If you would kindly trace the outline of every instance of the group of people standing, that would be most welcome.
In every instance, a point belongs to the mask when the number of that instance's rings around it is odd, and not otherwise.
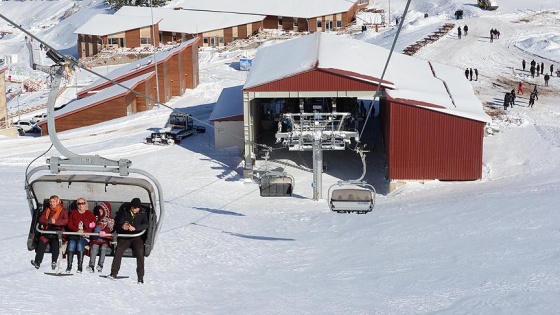
[[[464,72],[467,79],[471,81],[473,81],[473,72],[473,68],[466,68],[465,72]],[[478,71],[475,67],[474,72],[475,78],[474,80],[477,81],[478,81]]]
[[[468,26],[466,25],[462,26],[464,27],[458,26],[458,39],[461,39],[461,37],[464,31],[464,35],[467,36],[468,34]]]
[[[497,29],[492,28],[490,31],[490,42],[493,42],[494,39],[499,39],[500,33]]]
[[[537,77],[544,73],[544,61],[539,64],[533,59],[530,64],[530,66],[529,70],[531,74],[532,78],[534,78],[536,73]],[[550,70],[550,74],[549,79],[553,74],[554,70],[554,66],[552,63],[549,68]],[[526,68],[526,62],[524,58],[522,61],[522,68],[524,72]]]
[[[523,88],[523,84],[521,81],[518,86],[517,93],[515,92],[515,89],[512,89],[511,92],[507,92],[504,97],[504,101],[503,105],[505,111],[509,106],[513,107],[515,101],[516,95],[517,94],[519,95],[519,94],[523,95],[524,93]],[[529,100],[528,107],[532,108],[534,104],[536,98],[538,101],[538,89],[537,84],[535,84],[533,90],[530,95]]]
[[[550,76],[549,74],[544,72],[544,68],[545,68],[544,62],[541,62],[539,65],[534,59],[530,62],[530,66],[529,70],[531,74],[531,77],[534,78],[536,73],[538,78],[541,74],[545,75],[543,77],[545,82],[544,86],[548,87],[548,82],[553,74],[554,72],[554,64],[550,64],[549,71],[550,69]],[[526,68],[526,63],[525,59],[522,59],[522,68],[524,72]]]
[[[77,198],[76,203],[76,209],[69,212],[63,207],[61,199],[55,195],[49,197],[49,204],[37,219],[43,231],[72,232],[65,235],[67,263],[66,273],[71,273],[75,253],[77,258],[77,273],[82,273],[86,246],[90,246],[89,254],[90,258],[86,270],[93,273],[95,268],[98,272],[102,271],[106,253],[112,241],[111,233],[115,230],[120,234],[133,234],[141,232],[148,228],[147,214],[142,208],[140,198],[135,198],[113,219],[111,215],[111,204],[107,202],[99,202],[92,213],[89,209],[86,198]],[[118,237],[116,248],[109,278],[116,279],[124,252],[131,246],[137,259],[137,267],[138,283],[143,283],[144,269],[144,243],[140,235],[132,237]],[[59,253],[59,235],[52,233],[43,233],[38,236],[35,248],[35,258],[30,262],[36,269],[40,268],[47,246],[50,246],[52,257],[51,269],[56,270]],[[95,264],[98,253],[100,257],[96,268]],[[94,232],[98,235],[90,235]]]

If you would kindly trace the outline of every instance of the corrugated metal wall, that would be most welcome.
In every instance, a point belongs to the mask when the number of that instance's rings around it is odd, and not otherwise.
[[[473,180],[480,179],[482,175],[482,162],[484,123],[438,112],[419,107],[396,103],[386,103],[382,105],[383,131],[387,155],[388,175],[389,179],[416,180],[430,179],[451,180]]]
[[[377,85],[345,77],[320,70],[313,70],[280,80],[247,89],[244,91],[257,92],[282,91],[376,91]]]

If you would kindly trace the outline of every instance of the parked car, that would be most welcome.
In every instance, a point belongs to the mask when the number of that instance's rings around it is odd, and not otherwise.
[[[33,120],[20,120],[13,124],[16,126],[22,128],[24,132],[37,132],[32,130],[36,129],[36,122]]]
[[[47,118],[47,113],[43,113],[41,114],[35,115],[33,118],[34,121],[38,121],[37,122]]]

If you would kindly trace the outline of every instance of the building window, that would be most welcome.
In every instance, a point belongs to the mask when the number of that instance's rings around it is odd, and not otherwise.
[[[141,44],[146,45],[151,45],[151,38],[141,38]]]
[[[222,44],[224,43],[224,38],[223,37],[219,37],[219,43]]]
[[[317,28],[322,28],[322,21],[318,20],[317,23]]]
[[[342,21],[336,21],[336,27],[338,28],[342,28]]]
[[[281,26],[282,26],[283,22],[282,21],[282,17],[278,17],[278,25]]]
[[[207,45],[208,43],[208,38],[204,38],[203,41],[203,43]]]
[[[108,44],[111,45],[118,45],[119,41],[119,39],[117,38],[108,38]]]
[[[293,19],[294,21],[294,26],[297,27],[298,26],[298,22],[299,18],[295,18]]]

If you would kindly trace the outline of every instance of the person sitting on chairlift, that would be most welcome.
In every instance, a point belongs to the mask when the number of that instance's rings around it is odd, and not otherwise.
[[[91,233],[95,225],[95,218],[93,214],[88,208],[88,204],[85,198],[79,198],[76,200],[77,210],[71,211],[67,225],[68,231],[82,233]],[[78,264],[77,269],[77,273],[82,273],[83,269],[83,261],[85,250],[85,246],[89,244],[89,239],[83,235],[71,235],[68,237],[67,256],[67,266],[66,273],[70,273],[72,268],[73,258],[75,252],[77,255],[77,260]]]
[[[38,221],[41,226],[42,230],[55,231],[62,231],[68,222],[68,212],[62,205],[60,198],[53,194],[49,199],[49,205],[43,212],[38,219]],[[58,255],[59,257],[59,249],[58,236],[55,234],[41,234],[37,241],[35,249],[35,259],[31,260],[31,264],[38,270],[42,261],[48,244],[50,248],[52,256],[52,261],[51,266],[52,270],[56,270]]]
[[[117,241],[117,247],[111,267],[111,272],[108,278],[115,280],[117,277],[125,250],[131,247],[136,257],[137,263],[137,269],[138,283],[143,284],[144,268],[144,242],[141,235],[140,236],[130,237],[119,237]],[[119,234],[137,234],[147,229],[148,227],[148,221],[147,214],[142,208],[141,202],[139,198],[133,198],[127,208],[122,211],[117,217],[116,222],[116,229]]]

